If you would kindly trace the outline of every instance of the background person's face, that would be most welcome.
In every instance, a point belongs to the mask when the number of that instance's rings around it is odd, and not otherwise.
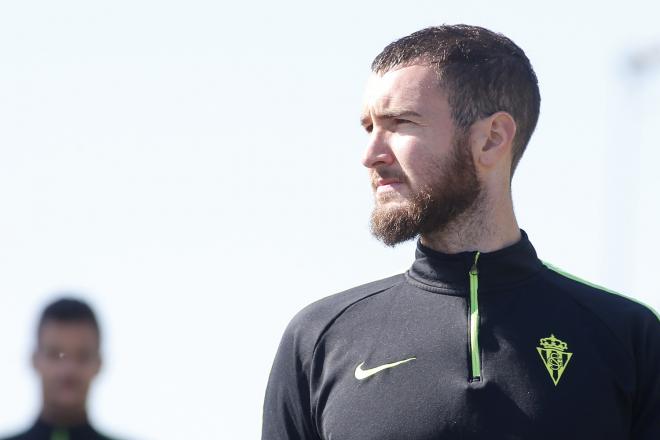
[[[100,369],[99,342],[95,328],[85,322],[70,322],[48,321],[42,326],[39,336],[39,343],[33,359],[34,365],[41,379],[44,402],[44,406],[61,410],[77,410],[84,408],[91,382]]]

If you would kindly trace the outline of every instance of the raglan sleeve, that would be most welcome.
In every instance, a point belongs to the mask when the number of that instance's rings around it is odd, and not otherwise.
[[[263,411],[262,440],[319,440],[312,416],[312,409],[310,383],[310,366],[313,347],[313,332],[302,312],[293,319],[284,332],[272,366],[266,390]]]
[[[637,392],[633,403],[632,440],[660,440],[660,318],[652,311],[645,308],[645,314],[637,320],[636,342],[635,347],[637,362]]]

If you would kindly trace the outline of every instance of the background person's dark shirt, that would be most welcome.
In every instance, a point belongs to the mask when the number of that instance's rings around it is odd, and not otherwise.
[[[77,426],[67,427],[54,427],[38,419],[33,426],[25,432],[11,437],[4,438],[1,440],[112,440],[112,439],[98,432],[88,423]]]

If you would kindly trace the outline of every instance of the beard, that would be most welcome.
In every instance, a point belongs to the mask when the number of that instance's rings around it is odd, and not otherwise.
[[[371,216],[371,233],[389,247],[415,238],[419,235],[445,231],[449,225],[474,206],[482,191],[482,186],[478,179],[475,164],[470,153],[469,133],[457,133],[454,138],[450,154],[443,165],[439,166],[428,184],[414,192],[406,203],[391,207],[377,201]],[[393,177],[384,170],[376,177]],[[404,177],[403,182],[409,182]]]

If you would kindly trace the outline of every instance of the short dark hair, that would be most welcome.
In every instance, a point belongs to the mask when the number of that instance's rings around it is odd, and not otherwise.
[[[522,49],[505,36],[480,27],[461,24],[425,28],[390,44],[375,58],[372,64],[372,71],[381,74],[395,68],[418,64],[431,66],[437,70],[440,86],[447,94],[453,121],[457,128],[466,131],[478,119],[489,116],[499,111],[504,111],[510,114],[516,122],[517,132],[513,140],[511,169],[512,175],[521,158],[535,128],[539,116],[540,98],[537,78],[529,60]]]
[[[40,317],[37,332],[38,341],[43,327],[47,323],[52,321],[68,323],[87,323],[94,328],[100,343],[100,328],[95,314],[91,307],[84,301],[70,297],[63,297],[47,305],[44,309]]]

